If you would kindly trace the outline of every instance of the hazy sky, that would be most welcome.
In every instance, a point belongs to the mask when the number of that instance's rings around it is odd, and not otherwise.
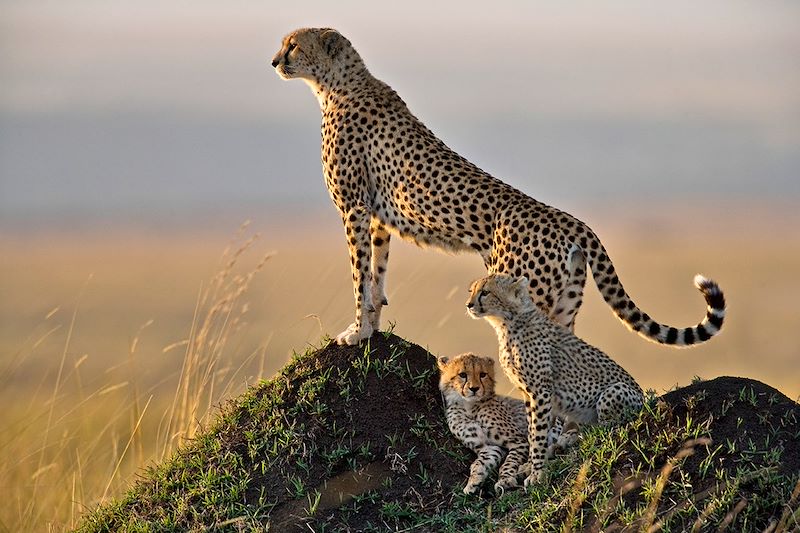
[[[170,211],[294,202],[321,205],[327,200],[321,179],[317,103],[303,83],[281,81],[268,65],[284,34],[299,26],[333,26],[350,38],[374,74],[392,85],[420,118],[454,148],[488,170],[547,201],[594,194],[655,196],[714,191],[726,196],[800,194],[800,4],[793,2],[555,2],[501,1],[473,3],[411,0],[401,3],[347,2],[45,0],[0,1],[0,215],[5,219],[64,213],[109,216],[112,211]]]

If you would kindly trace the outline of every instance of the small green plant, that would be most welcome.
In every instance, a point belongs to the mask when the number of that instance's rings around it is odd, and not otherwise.
[[[307,494],[308,503],[308,507],[306,509],[307,516],[312,517],[316,514],[319,506],[320,501],[322,496],[320,492],[314,489],[313,493]]]

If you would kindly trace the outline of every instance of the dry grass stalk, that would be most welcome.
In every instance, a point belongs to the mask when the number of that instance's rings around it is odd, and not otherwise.
[[[255,234],[236,247],[229,246],[222,255],[220,269],[212,278],[208,286],[200,291],[188,339],[166,347],[165,352],[176,345],[185,345],[186,349],[178,386],[168,418],[161,456],[165,456],[186,439],[191,439],[196,433],[204,417],[212,408],[219,395],[217,391],[218,379],[228,373],[229,367],[219,368],[220,360],[229,341],[242,324],[243,315],[247,312],[247,304],[239,304],[255,276],[273,255],[267,253],[247,274],[236,274],[235,269],[242,256],[250,249],[259,237]],[[240,236],[247,227],[247,223],[240,228]]]
[[[800,528],[800,505],[798,505],[798,501],[800,498],[800,479],[793,489],[791,496],[781,517],[774,530],[775,533],[783,533],[786,531],[795,531]],[[795,526],[790,530],[788,526]]]
[[[583,503],[586,497],[586,493],[584,489],[586,488],[586,482],[590,466],[590,461],[585,461],[580,467],[571,491],[572,495],[568,509],[567,515],[564,521],[562,529],[562,533],[571,533],[573,528],[573,524],[576,513]]]

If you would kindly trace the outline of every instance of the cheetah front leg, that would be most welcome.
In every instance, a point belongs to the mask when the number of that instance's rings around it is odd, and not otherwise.
[[[550,386],[538,386],[534,391],[529,388],[525,391],[526,400],[525,404],[528,416],[528,433],[529,455],[528,465],[530,472],[524,483],[525,488],[541,480],[544,474],[544,467],[547,450],[547,440],[549,431],[552,424],[552,392]]]
[[[463,490],[464,494],[474,494],[479,490],[480,486],[486,479],[498,466],[506,454],[504,450],[500,446],[492,445],[484,445],[476,450],[477,457],[471,465],[469,478]]]
[[[362,340],[370,337],[373,332],[373,327],[368,318],[374,311],[372,299],[371,253],[370,232],[371,215],[364,205],[358,205],[343,212],[343,217],[350,258],[353,283],[353,290],[356,302],[356,309],[355,322],[334,338],[338,344],[356,345]]]
[[[372,251],[371,262],[371,292],[374,311],[370,313],[370,324],[375,331],[379,330],[380,326],[380,318],[382,307],[389,304],[385,292],[385,280],[389,253],[390,235],[383,225],[376,217],[372,217],[370,227],[370,231]]]
[[[526,461],[528,453],[528,444],[526,439],[520,439],[522,440],[504,443],[508,450],[506,457],[499,470],[498,476],[498,480],[494,487],[497,494],[501,494],[507,490],[515,488],[519,486],[517,478]]]

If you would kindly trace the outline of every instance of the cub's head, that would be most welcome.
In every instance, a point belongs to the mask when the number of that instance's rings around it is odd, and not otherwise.
[[[284,37],[281,49],[277,52],[272,61],[272,65],[283,79],[300,78],[313,83],[320,83],[333,73],[339,72],[346,66],[352,67],[357,63],[361,63],[361,59],[349,41],[336,30],[329,28],[301,28]]]
[[[479,356],[471,353],[464,353],[451,358],[441,357],[437,360],[440,371],[440,389],[445,396],[454,397],[469,402],[473,402],[492,397],[494,393],[495,382],[494,377],[494,362],[491,358]]]
[[[515,278],[504,274],[492,274],[473,282],[470,288],[470,296],[466,303],[468,315],[476,319],[487,317],[510,318],[516,314],[529,311],[535,308],[534,304],[529,292],[529,283],[526,277]]]

